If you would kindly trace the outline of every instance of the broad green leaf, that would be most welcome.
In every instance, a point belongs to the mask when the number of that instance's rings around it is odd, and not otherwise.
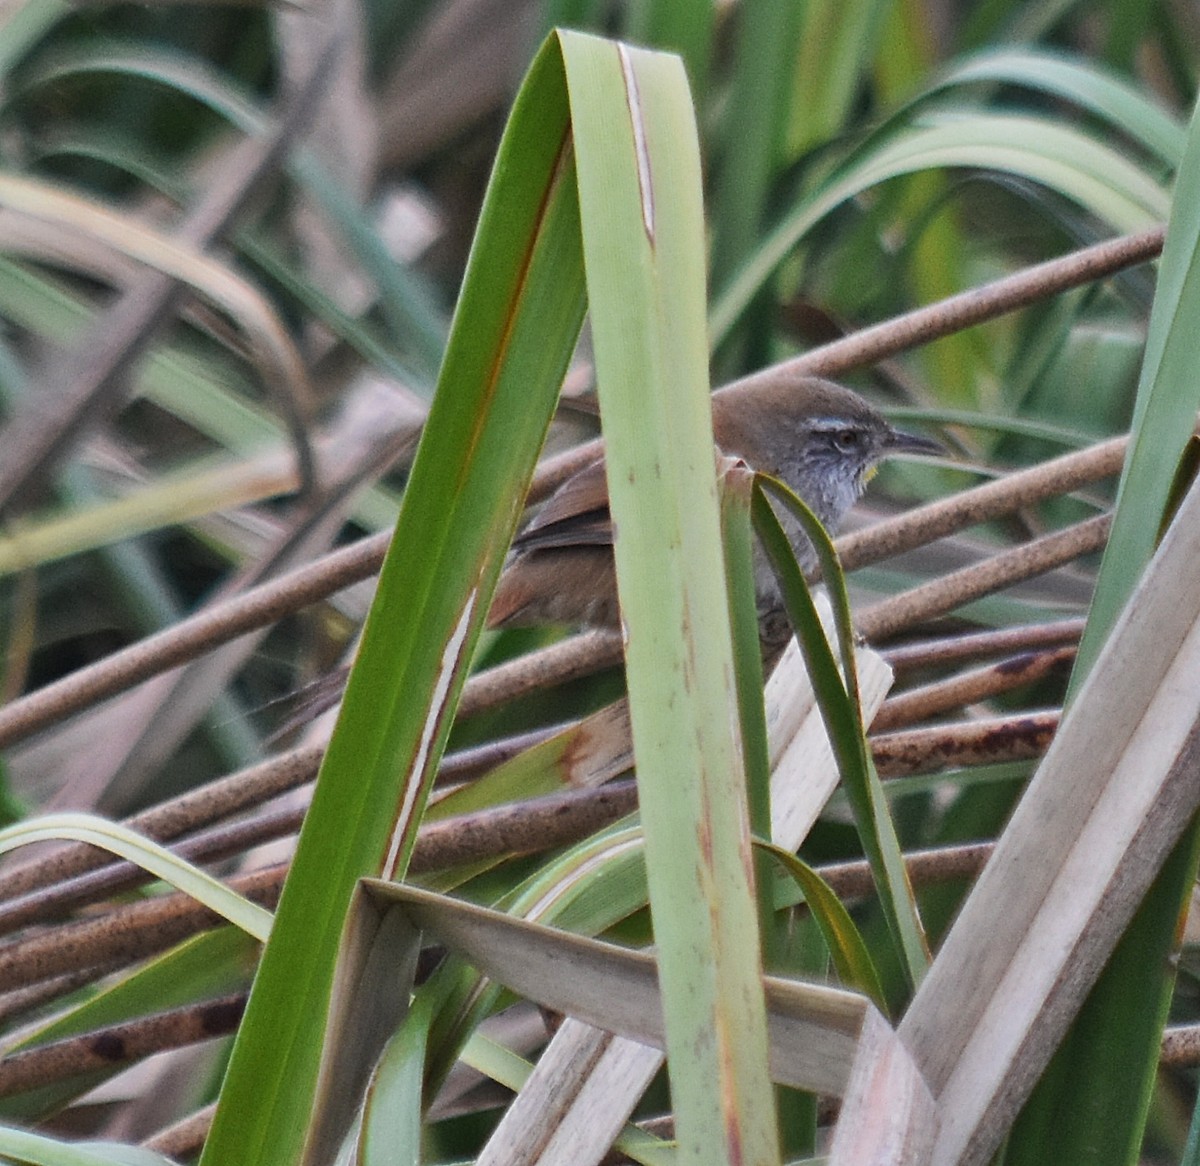
[[[433,405],[408,485],[392,545],[335,730],[231,1061],[203,1162],[292,1165],[300,1153],[316,1081],[327,1007],[346,909],[360,875],[396,876],[404,871],[466,670],[582,318],[583,294],[577,204],[564,82],[556,44],[550,42],[538,57],[519,96],[493,172]]]
[[[679,60],[564,33],[563,46],[579,160],[580,206],[601,414],[607,445],[607,475],[626,648],[626,670],[655,939],[659,956],[672,1095],[682,1161],[715,1163],[738,1156],[763,1164],[778,1160],[777,1131],[767,1068],[767,1038],[752,878],[747,859],[749,837],[708,395],[703,216],[699,151],[687,80]]]

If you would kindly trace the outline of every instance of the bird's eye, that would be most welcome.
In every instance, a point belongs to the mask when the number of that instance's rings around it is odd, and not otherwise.
[[[855,429],[839,429],[833,435],[833,442],[838,450],[845,453],[851,453],[859,451],[863,445],[865,436],[862,431]]]

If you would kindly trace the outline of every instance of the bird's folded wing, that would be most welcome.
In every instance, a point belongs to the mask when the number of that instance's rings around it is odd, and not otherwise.
[[[520,551],[576,546],[612,546],[613,534],[607,491],[604,462],[597,461],[569,479],[555,492],[536,516],[514,539],[513,548]]]

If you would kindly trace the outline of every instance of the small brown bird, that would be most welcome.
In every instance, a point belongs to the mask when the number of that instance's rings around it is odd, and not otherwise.
[[[780,478],[805,501],[828,530],[835,531],[882,460],[896,453],[936,454],[944,451],[936,441],[897,430],[859,394],[820,377],[778,377],[745,379],[715,393],[712,400],[714,436],[722,453],[743,459],[752,469]],[[618,627],[619,614],[604,463],[600,459],[564,483],[513,542],[513,556],[499,580],[487,622],[494,627],[558,623]],[[754,567],[760,621],[780,609],[781,602],[775,578],[764,553],[756,546]],[[809,574],[816,568],[816,553],[797,521],[789,512],[777,510],[802,568]]]
[[[897,430],[859,394],[821,378],[759,375],[720,389],[712,398],[715,440],[725,454],[742,458],[752,468],[782,479],[806,502],[829,531],[834,531],[861,493],[878,463],[895,453],[941,454],[938,442]],[[560,623],[612,628],[620,624],[604,463],[598,459],[559,488],[513,542],[513,554],[499,581],[487,621],[491,627]],[[754,567],[763,647],[775,647],[791,630],[779,614],[781,604],[775,578],[763,552],[756,545]],[[313,719],[339,699],[349,668],[342,668],[307,686],[280,735]],[[816,566],[815,552],[793,516],[777,511],[804,570],[810,574]]]

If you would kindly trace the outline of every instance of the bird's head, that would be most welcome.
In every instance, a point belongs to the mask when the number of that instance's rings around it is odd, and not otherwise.
[[[753,468],[780,478],[802,497],[827,527],[835,530],[884,459],[899,453],[937,454],[945,451],[932,439],[898,430],[861,395],[832,382],[816,377],[781,378],[748,378],[714,395],[714,428],[718,443],[726,453],[741,457]]]

